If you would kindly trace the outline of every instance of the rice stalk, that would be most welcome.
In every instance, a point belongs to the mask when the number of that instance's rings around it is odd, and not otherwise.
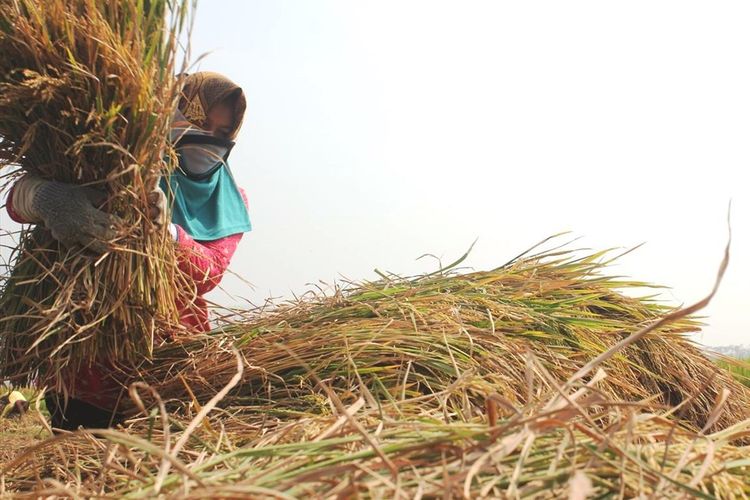
[[[179,338],[158,348],[153,361],[141,363],[139,373],[158,397],[150,401],[141,381],[130,388],[139,394],[126,428],[85,431],[35,441],[0,462],[0,495],[220,498],[401,498],[444,496],[470,498],[650,497],[657,498],[750,498],[750,448],[749,391],[716,366],[685,335],[699,327],[694,319],[682,318],[666,324],[619,352],[617,342],[673,310],[648,299],[629,298],[621,290],[645,285],[607,276],[605,253],[584,255],[560,249],[517,259],[493,271],[458,274],[449,272],[351,285],[330,295],[319,294],[247,317],[199,338]],[[597,357],[607,358],[591,376],[573,377],[582,367]]]

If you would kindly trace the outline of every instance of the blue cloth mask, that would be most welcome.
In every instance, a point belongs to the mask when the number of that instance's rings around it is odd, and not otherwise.
[[[214,136],[209,132],[194,127],[173,129],[171,134],[179,160],[179,166],[185,175],[194,179],[202,179],[208,177],[225,163],[235,143],[230,140]]]

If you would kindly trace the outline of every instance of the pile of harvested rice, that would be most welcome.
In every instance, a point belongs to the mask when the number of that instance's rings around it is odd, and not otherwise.
[[[0,494],[21,493],[36,495],[136,497],[225,498],[257,497],[268,498],[403,498],[443,496],[469,498],[597,498],[601,496],[671,498],[746,498],[750,493],[750,448],[733,445],[750,433],[750,420],[710,435],[687,430],[665,416],[644,412],[637,404],[601,398],[594,383],[577,387],[569,402],[516,413],[511,417],[498,420],[491,407],[463,423],[446,417],[440,409],[440,394],[371,405],[363,397],[327,416],[301,411],[278,404],[274,415],[216,412],[204,421],[199,415],[192,422],[159,412],[132,422],[126,430],[93,431],[61,436],[22,450],[1,465]],[[540,386],[563,382],[539,379]],[[554,390],[546,394],[554,400]]]
[[[140,366],[140,373],[166,400],[206,402],[233,376],[235,360],[230,347],[237,346],[247,364],[242,382],[222,401],[222,406],[240,411],[273,414],[293,407],[308,411],[325,397],[320,381],[343,392],[345,403],[362,396],[371,401],[393,401],[435,394],[440,397],[425,399],[424,405],[436,405],[454,420],[467,421],[483,411],[487,395],[495,394],[504,400],[503,416],[510,416],[516,408],[537,404],[553,387],[541,381],[526,383],[544,372],[545,379],[567,380],[587,363],[645,325],[666,314],[669,309],[653,301],[628,297],[620,291],[644,284],[613,279],[603,274],[602,253],[576,258],[572,252],[557,252],[519,259],[493,271],[450,276],[441,275],[361,284],[327,297],[314,297],[219,329],[207,336],[164,345],[156,350],[153,362]],[[702,429],[725,388],[733,394],[716,425],[718,429],[750,417],[750,392],[705,356],[686,334],[698,330],[695,320],[684,319],[650,333],[602,364],[608,375],[598,386],[609,399],[640,401],[651,410],[678,406],[678,417]],[[536,366],[529,369],[528,354],[537,358]]]
[[[198,339],[176,341],[157,348],[154,364],[142,364],[141,375],[153,385],[132,384],[132,418],[125,429],[82,432],[39,441],[0,463],[0,494],[137,497],[161,495],[192,498],[257,496],[266,498],[433,497],[595,498],[603,496],[746,498],[750,495],[750,447],[740,445],[750,437],[749,391],[704,356],[684,335],[698,326],[687,318],[649,333],[620,352],[611,346],[669,311],[651,300],[630,298],[618,290],[644,285],[606,277],[600,254],[577,258],[573,252],[557,252],[521,258],[491,272],[429,276],[361,284],[327,297],[320,296],[260,313]],[[604,361],[582,378],[573,375],[601,353]]]

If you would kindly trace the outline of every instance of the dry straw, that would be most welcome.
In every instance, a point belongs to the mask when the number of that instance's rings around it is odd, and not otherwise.
[[[153,362],[140,365],[140,376],[153,385],[163,397],[177,401],[206,401],[233,375],[235,362],[230,346],[238,346],[247,364],[242,383],[221,402],[228,408],[273,415],[291,411],[327,411],[326,396],[313,372],[325,383],[342,391],[344,402],[350,403],[362,393],[369,401],[392,402],[431,395],[423,404],[437,406],[447,417],[467,420],[484,411],[486,395],[496,394],[501,416],[510,416],[517,408],[538,403],[551,388],[543,380],[566,380],[628,336],[672,311],[649,298],[632,298],[621,291],[641,289],[647,284],[607,277],[605,251],[581,257],[564,249],[518,259],[493,271],[454,275],[441,274],[411,279],[398,278],[359,284],[329,296],[318,295],[220,328],[208,336],[166,344],[157,349]],[[678,417],[702,429],[725,388],[733,393],[714,428],[721,428],[750,417],[750,392],[707,358],[686,334],[699,329],[695,319],[678,318],[609,356],[602,364],[609,375],[598,387],[609,398],[637,401],[653,411],[671,407]],[[526,361],[529,352],[540,362],[531,369]],[[542,370],[550,376],[529,384]]]
[[[654,498],[748,498],[750,494],[750,449],[739,445],[750,437],[749,392],[709,361],[684,335],[698,327],[695,321],[676,312],[647,299],[632,298],[620,292],[645,285],[606,276],[604,252],[582,257],[565,249],[519,258],[493,271],[464,274],[440,273],[411,279],[391,277],[378,282],[358,284],[329,296],[318,295],[235,322],[204,337],[173,342],[157,348],[153,364],[140,365],[142,381],[131,386],[132,418],[125,429],[79,432],[42,440],[11,454],[0,467],[0,494],[77,496],[215,498],[433,498],[628,498],[643,495]]]
[[[606,399],[597,388],[607,375],[601,372],[586,384],[574,384],[564,403],[542,412],[544,404],[518,409],[511,417],[499,418],[489,409],[466,420],[446,417],[439,407],[440,394],[369,405],[363,396],[327,415],[293,409],[270,417],[258,412],[235,415],[214,412],[210,418],[203,419],[210,406],[190,421],[157,410],[147,417],[134,420],[127,429],[83,432],[61,435],[22,449],[0,466],[0,494],[23,494],[37,496],[151,498],[161,495],[178,498],[403,498],[426,497],[471,498],[630,498],[642,495],[655,498],[747,498],[750,493],[750,449],[733,444],[750,433],[750,420],[708,435],[686,429],[665,415],[649,413],[631,402]],[[563,383],[540,375],[529,380],[547,388]],[[561,393],[553,388],[541,398],[553,402]],[[330,402],[347,393],[329,388]],[[528,364],[533,373],[539,361],[531,357]],[[282,400],[275,406],[282,411],[291,400]]]
[[[151,353],[157,331],[176,326],[175,290],[176,270],[172,245],[163,229],[156,228],[147,216],[148,193],[169,167],[166,139],[178,89],[174,74],[177,37],[183,28],[187,12],[187,2],[128,0],[113,2],[105,0],[0,0],[0,164],[7,185],[24,173],[45,179],[96,187],[108,196],[102,209],[123,219],[118,238],[110,243],[111,251],[99,257],[82,248],[64,248],[41,225],[23,233],[10,276],[3,279],[0,303],[0,379],[45,380],[53,373],[58,384],[81,367],[100,359],[134,360]]]

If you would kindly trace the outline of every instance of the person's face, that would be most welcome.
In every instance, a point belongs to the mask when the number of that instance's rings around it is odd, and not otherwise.
[[[217,137],[228,138],[234,124],[233,108],[225,102],[221,102],[212,106],[207,115],[204,129]]]

